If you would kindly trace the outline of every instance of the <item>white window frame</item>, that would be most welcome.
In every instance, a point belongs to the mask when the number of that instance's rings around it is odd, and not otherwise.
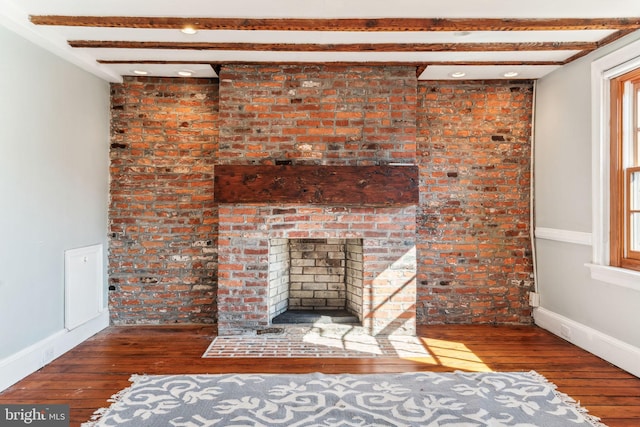
[[[640,39],[592,62],[591,69],[592,119],[592,230],[592,263],[588,264],[593,279],[616,285],[634,289],[640,291],[640,272],[632,270],[610,266],[610,219],[609,214],[610,200],[610,83],[612,79],[640,67]]]

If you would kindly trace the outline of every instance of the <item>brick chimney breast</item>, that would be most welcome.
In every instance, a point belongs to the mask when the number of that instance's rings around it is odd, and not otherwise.
[[[418,200],[416,154],[416,119],[415,112],[417,81],[415,67],[224,65],[220,72],[220,149],[217,161],[216,189],[219,196],[219,251],[218,318],[219,335],[249,333],[269,326],[274,314],[282,310],[282,292],[269,286],[269,282],[283,283],[282,273],[270,270],[270,264],[288,266],[291,262],[280,262],[287,239],[339,239],[362,240],[362,278],[360,288],[348,292],[360,295],[359,301],[346,303],[363,324],[374,334],[415,334],[416,265],[415,246],[415,213]],[[345,180],[351,186],[345,193],[338,190]],[[290,301],[300,304],[299,293],[294,293]],[[398,175],[395,168],[401,168],[400,181],[394,181]],[[327,284],[307,284],[308,289]],[[252,164],[263,169],[241,168]],[[285,165],[272,170],[269,165]],[[329,305],[340,304],[332,299]]]

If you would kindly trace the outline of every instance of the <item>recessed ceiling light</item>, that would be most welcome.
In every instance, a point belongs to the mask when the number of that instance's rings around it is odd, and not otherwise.
[[[193,71],[189,70],[182,70],[177,72],[178,75],[184,77],[189,77],[193,75]]]
[[[467,73],[460,71],[456,71],[458,72],[453,72],[449,74],[450,77],[457,78],[461,78],[467,75],[465,74]]]
[[[136,69],[137,70],[133,70],[132,72],[137,75],[147,75],[148,73],[148,72],[144,70]]]
[[[197,33],[197,31],[194,27],[190,26],[184,26],[180,31],[185,34],[192,35]]]
[[[509,78],[518,76],[519,74],[520,73],[513,71],[509,71],[511,72],[507,72],[503,73],[503,77]]]

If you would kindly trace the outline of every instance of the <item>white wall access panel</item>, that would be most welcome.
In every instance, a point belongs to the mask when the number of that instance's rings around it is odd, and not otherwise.
[[[71,330],[100,315],[103,309],[103,246],[99,244],[65,251],[65,328]]]

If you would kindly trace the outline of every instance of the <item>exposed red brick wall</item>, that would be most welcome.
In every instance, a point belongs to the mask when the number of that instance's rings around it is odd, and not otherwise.
[[[112,321],[117,324],[138,323],[211,322],[215,319],[215,285],[217,278],[217,209],[213,197],[213,165],[217,149],[218,119],[218,81],[205,79],[126,78],[123,84],[112,84],[111,116],[110,185],[109,299]]]
[[[272,164],[278,161],[358,165],[415,161],[415,108],[417,80],[414,67],[333,66],[307,65],[294,66],[224,65],[220,73],[220,139],[219,164]]]
[[[418,89],[417,118],[418,136],[418,158],[421,174],[421,201],[418,213],[418,323],[531,323],[531,311],[526,300],[532,285],[532,268],[529,207],[531,113],[533,88],[530,82],[492,82],[420,82]]]
[[[114,323],[216,322],[218,208],[213,197],[214,163],[265,163],[291,159],[294,163],[359,164],[418,161],[421,174],[421,201],[417,211],[418,323],[531,323],[527,294],[532,284],[529,221],[530,128],[532,89],[530,82],[416,82],[415,71],[409,67],[389,67],[375,73],[376,67],[263,66],[270,78],[258,77],[257,66],[223,66],[220,84],[237,93],[233,97],[219,96],[218,80],[127,78],[123,84],[112,85],[112,129],[109,273],[111,314]],[[246,115],[248,125],[244,128],[228,113],[234,109]],[[381,82],[380,71],[394,83]],[[390,83],[394,96],[382,96],[381,91],[389,92]],[[218,148],[218,128],[222,134]],[[271,97],[275,103],[262,102]]]

